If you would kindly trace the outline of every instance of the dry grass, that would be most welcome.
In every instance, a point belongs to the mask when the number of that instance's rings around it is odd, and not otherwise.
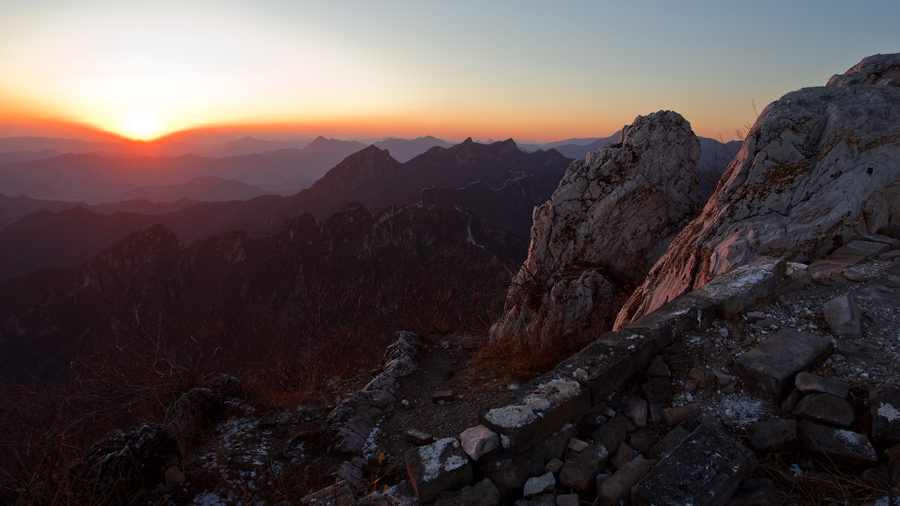
[[[900,492],[897,488],[877,488],[863,482],[860,477],[849,470],[834,463],[816,460],[816,465],[820,472],[810,472],[794,473],[791,468],[798,460],[798,455],[791,453],[773,453],[757,461],[752,477],[769,478],[775,485],[776,491],[784,496],[785,504],[796,504],[800,506],[828,506],[833,504],[846,505],[862,505],[886,496],[897,496]]]
[[[530,345],[525,341],[511,336],[505,336],[500,338],[488,341],[480,346],[471,361],[469,370],[471,375],[476,378],[481,376],[494,377],[499,376],[518,383],[525,383],[551,370],[561,361],[570,355],[570,351]]]

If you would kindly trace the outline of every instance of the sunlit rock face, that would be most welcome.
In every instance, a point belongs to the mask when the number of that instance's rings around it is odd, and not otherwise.
[[[661,111],[647,116],[638,116],[632,125],[624,127],[621,142],[588,155],[585,160],[572,163],[550,200],[535,210],[528,257],[516,276],[508,293],[504,315],[492,328],[493,337],[514,336],[547,345],[576,345],[592,339],[609,328],[615,313],[615,301],[623,285],[639,283],[678,231],[696,215],[702,205],[699,177],[695,168],[702,148],[687,121],[675,112]]]
[[[616,327],[640,317],[682,293],[701,286],[717,276],[762,255],[802,262],[820,258],[846,241],[852,234],[874,232],[884,226],[900,223],[900,100],[900,54],[867,57],[845,74],[832,77],[827,86],[797,90],[769,105],[756,121],[738,155],[732,161],[701,215],[680,233],[618,315]]]

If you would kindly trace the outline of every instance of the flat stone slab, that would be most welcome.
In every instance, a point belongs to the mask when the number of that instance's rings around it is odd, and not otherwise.
[[[785,274],[787,265],[784,260],[768,257],[759,257],[750,262],[716,278],[706,285],[694,291],[694,295],[712,301],[715,305],[717,315],[721,318],[728,319],[743,312],[758,301],[774,294],[779,288]]]
[[[850,385],[836,378],[825,378],[805,371],[798,374],[795,378],[795,386],[802,394],[821,393],[827,393],[843,399],[847,399],[850,389]]]
[[[737,489],[741,481],[749,476],[755,461],[754,453],[730,437],[706,425],[700,425],[691,435],[684,440],[665,458],[656,465],[645,478],[632,489],[632,505],[681,506],[689,504],[696,506],[724,505]]]
[[[872,423],[872,437],[875,441],[900,442],[900,389],[893,387],[887,387],[874,393],[870,400],[870,404],[873,418]]]
[[[843,270],[854,266],[865,260],[865,257],[853,255],[833,255],[828,258],[816,261],[809,265],[807,269],[813,279],[822,282],[829,282],[827,281],[839,282],[843,278],[842,274]]]
[[[433,502],[443,491],[456,490],[473,483],[474,477],[471,462],[464,452],[456,438],[443,438],[429,445],[411,449],[406,451],[405,458],[409,477],[419,501],[423,503]]]
[[[569,374],[560,373],[559,368],[514,391],[512,395],[481,410],[478,417],[481,424],[500,434],[501,446],[516,454],[522,453],[546,437],[552,434],[568,422],[587,412],[591,406],[591,392]]]
[[[878,465],[878,456],[865,434],[858,433],[848,430],[823,425],[807,420],[802,420],[799,424],[799,436],[804,445],[812,455],[838,463],[860,468],[868,468]]]
[[[556,367],[556,370],[575,379],[589,390],[594,404],[600,403],[649,363],[655,352],[653,340],[640,334],[628,331],[619,331],[605,334]]]
[[[898,239],[884,235],[876,233],[872,233],[868,234],[860,235],[859,239],[864,241],[880,243],[885,244],[890,248],[894,248],[895,249],[900,248],[900,239]]]
[[[620,330],[633,332],[650,337],[656,342],[657,350],[661,349],[669,345],[679,336],[687,332],[705,330],[711,326],[716,317],[716,311],[714,302],[705,298],[701,298],[690,293],[679,296],[648,314],[635,321],[623,326]]]
[[[807,369],[814,363],[827,357],[834,352],[834,344],[832,339],[807,332],[790,329],[781,329],[770,336],[756,347],[736,359],[734,363],[734,371],[745,379],[759,383],[778,397],[790,386],[791,382],[798,373]]]
[[[853,408],[848,401],[829,394],[821,393],[804,396],[793,411],[795,416],[833,425],[848,427],[855,421],[855,414]]]
[[[589,492],[595,487],[595,479],[601,468],[605,466],[609,458],[609,452],[605,446],[597,441],[581,452],[570,452],[564,465],[560,472],[560,482],[563,486],[570,487],[583,492]]]
[[[865,258],[872,258],[891,249],[890,245],[883,242],[868,241],[862,240],[855,240],[839,248],[833,252],[832,256],[859,256]]]
[[[755,451],[762,454],[781,450],[797,441],[797,435],[798,425],[796,421],[792,419],[773,419],[768,421],[757,422],[750,425],[745,429],[751,448]]]

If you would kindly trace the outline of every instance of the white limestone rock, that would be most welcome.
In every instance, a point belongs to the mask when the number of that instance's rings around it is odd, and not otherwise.
[[[842,76],[833,78],[828,87],[806,88],[788,94],[767,106],[751,129],[738,155],[734,158],[700,216],[682,230],[620,312],[615,323],[617,329],[682,294],[705,285],[718,276],[763,255],[801,263],[821,258],[856,235],[875,232],[883,226],[900,224],[900,130],[900,116],[890,113],[900,107],[900,91],[895,74],[900,71],[900,54],[868,58]]]
[[[685,119],[675,112],[662,111],[638,118],[623,129],[622,142],[588,155],[585,160],[572,162],[550,201],[535,209],[528,258],[514,279],[508,294],[504,315],[491,330],[494,337],[517,336],[549,345],[577,345],[592,340],[607,330],[612,321],[616,296],[621,284],[638,283],[682,227],[695,216],[702,204],[702,192],[695,168],[701,151],[699,142]]]

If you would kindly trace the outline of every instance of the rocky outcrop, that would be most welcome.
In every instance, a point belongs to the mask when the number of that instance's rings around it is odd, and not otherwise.
[[[696,213],[702,204],[699,179],[695,169],[701,148],[687,121],[675,112],[661,111],[637,119],[623,130],[622,142],[588,155],[585,160],[572,163],[550,200],[535,210],[528,258],[514,279],[508,295],[504,315],[491,331],[493,336],[524,336],[547,345],[584,343],[606,331],[615,311],[615,299],[622,285],[642,282],[645,273],[677,233]]]
[[[417,358],[418,336],[410,332],[397,332],[395,342],[386,350],[383,372],[366,385],[364,389],[353,394],[334,409],[328,419],[328,429],[334,433],[336,442],[330,450],[347,454],[362,454],[373,430],[383,416],[391,411],[398,400],[395,395],[399,387],[398,380],[412,373],[418,366]]]
[[[616,329],[684,293],[706,284],[711,280],[763,254],[803,263],[820,258],[849,241],[855,234],[874,232],[885,226],[900,223],[900,130],[900,119],[891,112],[900,106],[900,90],[897,76],[900,71],[900,54],[868,57],[841,76],[834,76],[826,87],[808,88],[787,94],[764,109],[700,216],[682,231],[619,313]]]

